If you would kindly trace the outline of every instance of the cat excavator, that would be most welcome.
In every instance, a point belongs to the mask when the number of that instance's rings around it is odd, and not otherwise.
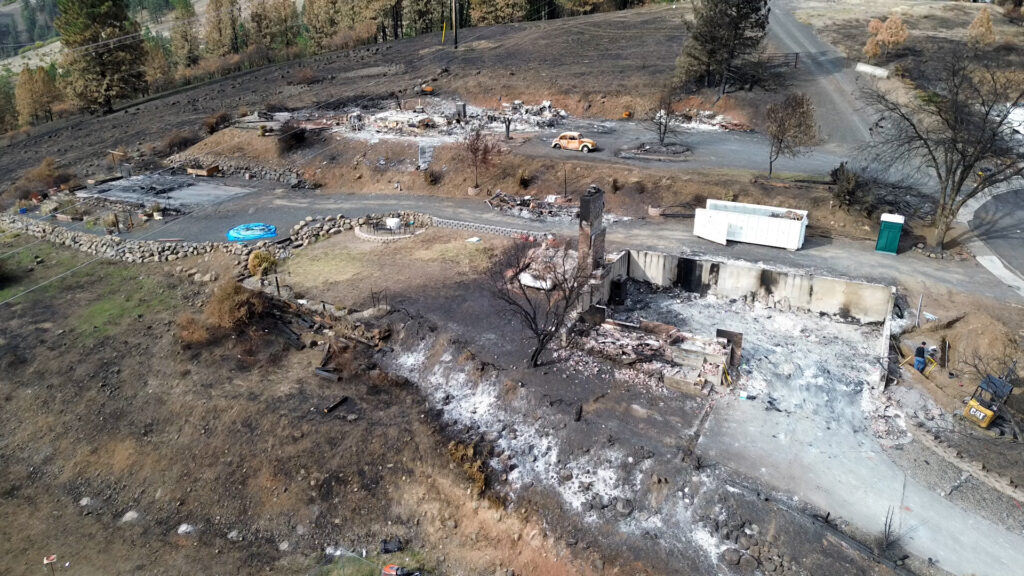
[[[984,429],[988,429],[999,416],[1002,408],[1013,391],[1013,386],[1010,382],[1015,374],[1016,361],[1001,378],[989,374],[984,377],[968,401],[962,414],[965,418]]]

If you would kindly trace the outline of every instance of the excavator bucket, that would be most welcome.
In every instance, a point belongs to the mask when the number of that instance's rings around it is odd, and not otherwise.
[[[964,409],[963,416],[968,420],[973,422],[980,427],[986,429],[991,425],[995,418],[995,413],[982,405],[976,398],[972,398]]]

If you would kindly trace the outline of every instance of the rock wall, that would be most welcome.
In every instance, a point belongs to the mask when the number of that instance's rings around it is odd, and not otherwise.
[[[291,188],[314,189],[318,187],[316,184],[306,181],[298,171],[286,168],[276,169],[255,163],[251,164],[241,160],[229,160],[220,156],[204,157],[206,156],[183,153],[171,157],[169,160],[176,163],[180,162],[192,167],[203,167],[217,164],[220,168],[220,174],[227,176],[238,176],[249,179],[278,182]]]
[[[0,227],[12,231],[16,231],[90,254],[129,263],[158,262],[169,262],[218,250],[222,252],[246,256],[251,249],[245,246],[226,243],[206,242],[165,242],[125,239],[118,236],[103,236],[69,229],[42,221],[15,215],[0,215]]]
[[[246,257],[254,250],[263,249],[273,252],[278,258],[287,257],[289,250],[300,249],[318,240],[353,229],[361,225],[371,225],[390,217],[398,217],[407,222],[415,222],[417,226],[430,226],[433,220],[430,216],[415,212],[395,212],[352,219],[341,214],[334,216],[308,216],[292,227],[289,235],[276,240],[264,240],[253,243],[203,242],[166,242],[129,239],[114,235],[100,235],[70,229],[44,221],[13,214],[0,214],[0,228],[25,234],[93,255],[129,263],[173,262],[177,260],[218,251],[227,254]]]

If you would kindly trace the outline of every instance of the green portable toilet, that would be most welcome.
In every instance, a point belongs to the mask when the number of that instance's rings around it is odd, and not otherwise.
[[[876,244],[876,251],[897,254],[899,244],[903,228],[905,221],[905,217],[895,214],[890,214],[886,213],[881,216],[881,221],[879,233]]]

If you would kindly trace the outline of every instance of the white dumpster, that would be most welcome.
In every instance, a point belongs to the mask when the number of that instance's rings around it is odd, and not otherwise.
[[[706,208],[696,210],[694,224],[694,235],[725,245],[728,240],[797,250],[801,248],[804,241],[808,220],[806,211],[777,207],[713,200],[708,199]]]

